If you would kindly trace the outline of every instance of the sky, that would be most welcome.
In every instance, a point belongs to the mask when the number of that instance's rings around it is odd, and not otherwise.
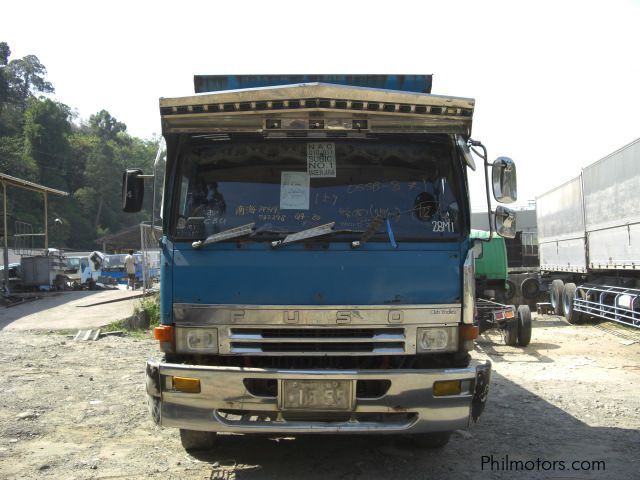
[[[45,1],[3,2],[0,41],[8,42],[14,59],[34,53],[47,68],[48,78],[56,89],[55,98],[73,108],[83,120],[103,108],[128,126],[129,133],[145,138],[160,134],[158,98],[192,94],[194,74],[318,73],[357,73],[434,74],[432,93],[477,99],[472,137],[485,143],[491,160],[499,156],[510,156],[517,164],[519,205],[580,174],[580,169],[640,137],[640,0],[574,1],[380,1],[207,1]],[[483,173],[479,170],[471,174],[472,209],[481,210],[485,204]]]

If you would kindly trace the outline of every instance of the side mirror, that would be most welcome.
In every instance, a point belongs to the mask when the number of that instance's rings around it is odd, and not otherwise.
[[[512,239],[516,237],[516,213],[511,209],[501,206],[497,206],[495,214],[495,223],[496,231],[501,237]]]
[[[515,162],[511,159],[507,157],[499,157],[492,165],[493,169],[492,173],[493,193],[494,197],[498,202],[505,203],[514,203],[517,199],[517,183]]]
[[[123,172],[122,199],[122,208],[124,212],[133,213],[141,211],[144,195],[144,179],[140,176],[144,173],[139,169],[128,169]]]

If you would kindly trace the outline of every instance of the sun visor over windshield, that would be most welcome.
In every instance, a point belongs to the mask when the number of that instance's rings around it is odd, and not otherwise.
[[[261,89],[226,91],[187,97],[160,99],[163,133],[262,132],[269,130],[312,130],[318,135],[325,131],[344,130],[398,133],[458,133],[470,136],[475,101],[471,99],[445,96],[316,83],[283,86]]]

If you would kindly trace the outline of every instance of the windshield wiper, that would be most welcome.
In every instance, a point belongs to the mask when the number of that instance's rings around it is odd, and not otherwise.
[[[241,226],[232,228],[212,235],[208,237],[203,241],[196,241],[191,244],[194,249],[200,249],[207,245],[230,239],[253,234],[254,232],[255,222],[254,222]]]
[[[386,229],[389,239],[390,243],[393,248],[397,248],[397,244],[394,237],[390,222],[389,217],[385,217],[381,215],[376,215],[372,220],[363,234],[360,239],[351,243],[352,248],[356,248],[360,247],[366,243],[369,239],[378,233],[378,231],[383,223],[386,223]]]
[[[377,233],[383,222],[384,224],[385,218],[381,215],[376,215],[369,224],[367,228],[362,235],[359,240],[351,242],[354,249],[363,245],[372,237]]]
[[[285,229],[274,228],[272,224],[269,223],[255,229],[253,236],[257,236],[262,234],[265,235],[286,235],[294,233],[293,231]]]
[[[272,248],[276,248],[286,244],[292,243],[307,239],[329,234],[334,233],[333,228],[336,222],[331,222],[326,224],[297,232],[288,235],[282,240],[275,241],[271,243]]]

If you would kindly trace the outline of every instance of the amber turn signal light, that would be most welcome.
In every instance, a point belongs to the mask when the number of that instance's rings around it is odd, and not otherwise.
[[[462,325],[459,329],[459,337],[461,341],[473,340],[479,337],[479,327],[474,325]]]
[[[180,392],[189,393],[200,393],[201,391],[200,380],[196,378],[182,377],[173,377],[172,379],[173,389]]]
[[[154,338],[161,342],[172,342],[174,337],[174,330],[172,326],[166,325],[161,325],[154,328]]]
[[[433,386],[433,396],[448,396],[459,395],[461,392],[461,380],[454,380],[452,381],[443,381],[435,382]]]

